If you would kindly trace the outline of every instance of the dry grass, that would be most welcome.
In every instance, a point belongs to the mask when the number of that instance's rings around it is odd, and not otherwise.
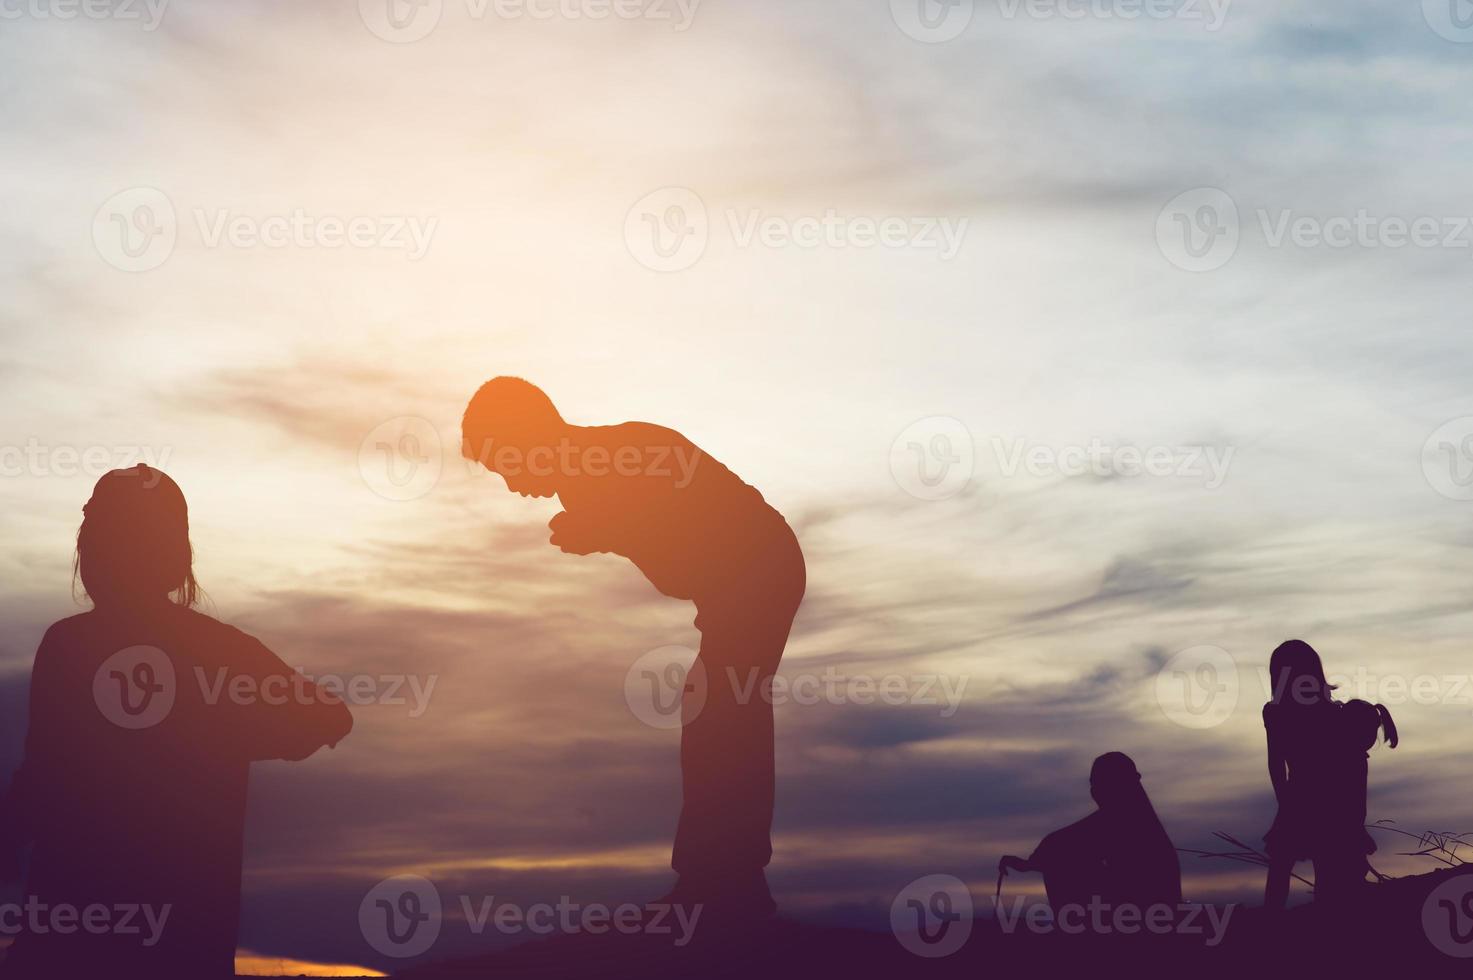
[[[1253,865],[1267,869],[1270,857],[1232,836],[1222,832],[1214,832],[1214,836],[1233,847],[1231,851],[1210,851],[1185,848],[1176,848],[1180,852],[1194,855],[1201,858],[1229,860]],[[1313,889],[1313,881],[1291,871],[1291,876]]]
[[[1407,831],[1395,826],[1394,820],[1382,820],[1365,826],[1368,831],[1383,831],[1416,841],[1418,850],[1396,852],[1402,856],[1428,857],[1450,867],[1461,867],[1470,862],[1459,853],[1461,848],[1468,847],[1473,858],[1473,832],[1426,831],[1419,834]],[[1226,833],[1215,832],[1213,836],[1232,846],[1232,850],[1214,851],[1178,847],[1179,852],[1203,858],[1235,861],[1265,868],[1270,864],[1267,855]],[[1313,889],[1313,881],[1297,873],[1292,873],[1293,877]],[[1382,882],[1395,876],[1384,875],[1371,866],[1370,871]]]
[[[1394,826],[1393,820],[1383,820],[1367,826],[1367,830],[1381,830],[1417,841],[1418,850],[1397,852],[1405,856],[1429,857],[1451,867],[1459,867],[1469,862],[1458,854],[1459,847],[1473,847],[1467,838],[1473,836],[1473,832],[1460,833],[1427,831],[1417,835]]]

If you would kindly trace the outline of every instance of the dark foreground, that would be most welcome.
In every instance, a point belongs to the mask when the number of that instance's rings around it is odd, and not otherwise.
[[[907,951],[891,934],[804,925],[780,919],[755,932],[724,936],[703,934],[682,949],[666,938],[637,935],[566,936],[527,944],[503,952],[426,967],[400,974],[408,980],[470,980],[474,978],[650,980],[738,977],[758,980],[890,977],[1140,977],[1297,977],[1306,980],[1337,980],[1342,977],[1428,977],[1473,975],[1473,940],[1473,871],[1447,870],[1370,886],[1365,903],[1353,911],[1308,905],[1270,919],[1257,909],[1236,908],[1217,944],[1209,945],[1210,930],[1193,935],[1073,936],[1016,931],[1005,935],[995,920],[978,918],[965,945],[948,957],[927,959]],[[1446,884],[1451,903],[1432,902],[1433,913],[1423,922],[1430,893]]]

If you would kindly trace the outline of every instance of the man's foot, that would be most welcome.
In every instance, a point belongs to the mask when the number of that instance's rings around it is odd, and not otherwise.
[[[756,875],[736,879],[694,880],[687,876],[680,878],[670,892],[655,901],[646,904],[646,924],[659,915],[679,906],[688,922],[697,923],[699,928],[707,932],[726,933],[734,931],[744,931],[774,919],[778,907],[760,870]]]

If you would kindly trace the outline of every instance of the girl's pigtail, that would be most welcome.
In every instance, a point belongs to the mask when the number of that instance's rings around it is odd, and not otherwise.
[[[1374,706],[1379,716],[1381,726],[1385,734],[1385,740],[1389,747],[1394,748],[1398,745],[1398,733],[1393,719],[1388,709],[1381,703]]]

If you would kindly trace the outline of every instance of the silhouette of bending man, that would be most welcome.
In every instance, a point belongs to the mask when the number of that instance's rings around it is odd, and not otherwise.
[[[518,378],[498,377],[485,384],[470,401],[463,420],[464,454],[505,478],[508,489],[526,496],[558,498],[564,510],[550,521],[551,543],[569,554],[613,553],[629,559],[665,596],[694,601],[702,644],[682,701],[681,763],[684,793],[671,862],[679,880],[665,902],[704,903],[708,914],[758,918],[776,911],[763,871],[771,858],[770,834],[774,803],[774,725],[769,683],[777,668],[806,585],[803,555],[792,529],[756,490],[672,429],[638,421],[600,427],[568,424],[540,388]]]
[[[0,849],[33,844],[25,891],[42,909],[109,910],[104,928],[54,928],[55,920],[25,920],[3,967],[6,978],[90,977],[213,980],[233,977],[240,897],[243,836],[249,767],[253,760],[304,758],[348,735],[353,723],[346,705],[289,668],[255,638],[191,609],[197,599],[185,499],[174,481],[156,469],[140,466],[103,475],[86,507],[77,542],[77,569],[94,609],[52,624],[38,647],[31,678],[29,725],[23,761],[0,808]]]

